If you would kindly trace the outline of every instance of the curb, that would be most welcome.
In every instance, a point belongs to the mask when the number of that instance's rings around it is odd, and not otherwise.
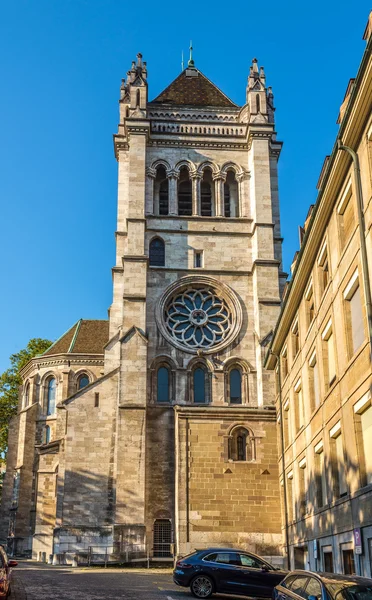
[[[11,594],[11,598],[14,600],[27,600],[27,595],[24,586],[22,582],[14,572],[12,573]]]

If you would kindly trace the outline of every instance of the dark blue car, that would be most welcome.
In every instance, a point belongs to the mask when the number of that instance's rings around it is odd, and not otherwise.
[[[209,548],[189,555],[178,561],[173,572],[174,582],[180,586],[189,587],[196,598],[209,598],[213,593],[218,592],[267,598],[271,598],[274,587],[287,576],[287,571],[277,569],[261,558],[253,554],[238,549],[224,548]]]
[[[287,576],[273,591],[273,600],[372,600],[372,579],[351,575],[315,572],[298,570],[290,572]]]

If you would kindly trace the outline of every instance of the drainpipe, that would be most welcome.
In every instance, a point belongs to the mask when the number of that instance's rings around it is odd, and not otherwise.
[[[279,404],[280,426],[281,454],[283,481],[284,512],[285,518],[285,542],[287,557],[287,567],[290,571],[290,559],[289,536],[288,511],[287,489],[286,484],[285,470],[284,449],[284,427],[283,418],[282,397],[281,374],[281,365],[279,356],[270,350],[270,353],[277,359],[278,371]]]
[[[367,316],[368,333],[370,348],[370,360],[372,364],[372,305],[370,279],[365,235],[364,210],[362,191],[360,168],[359,158],[356,152],[351,148],[342,144],[340,138],[337,142],[338,148],[340,150],[348,152],[352,158],[354,170],[355,187],[357,200],[359,230],[361,251],[362,273],[365,300]]]

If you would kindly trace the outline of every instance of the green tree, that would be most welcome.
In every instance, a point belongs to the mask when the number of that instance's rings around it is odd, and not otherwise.
[[[19,352],[10,356],[10,367],[0,375],[0,464],[6,460],[7,447],[8,429],[10,418],[17,413],[19,387],[22,382],[20,375],[20,371],[27,363],[32,358],[45,352],[52,343],[51,341],[40,338],[33,338],[28,343],[26,347]]]

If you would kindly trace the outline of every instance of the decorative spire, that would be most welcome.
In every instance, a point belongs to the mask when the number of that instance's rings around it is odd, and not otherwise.
[[[190,57],[188,63],[188,67],[194,68],[195,66],[193,58],[193,50],[192,41],[190,41],[190,49],[189,47],[190,53]]]

